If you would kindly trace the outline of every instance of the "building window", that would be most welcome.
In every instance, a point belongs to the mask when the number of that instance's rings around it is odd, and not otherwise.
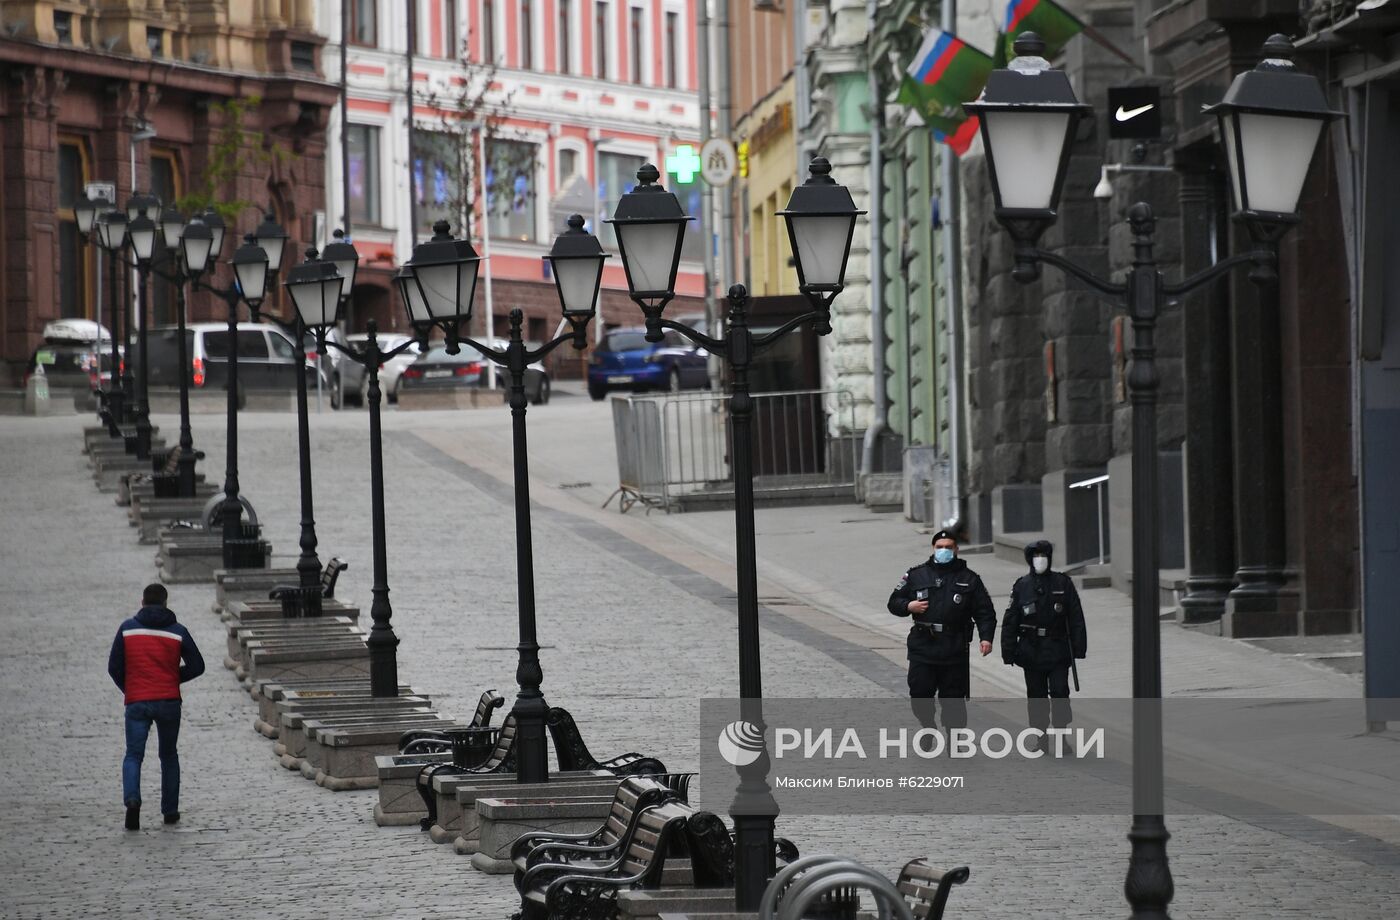
[[[628,53],[631,83],[641,84],[643,77],[642,55],[643,29],[643,10],[639,7],[629,7]]]
[[[293,70],[301,72],[316,73],[316,46],[310,42],[294,41],[290,45],[290,62]]]
[[[342,0],[350,4],[350,23],[349,40],[353,44],[374,48],[377,44],[377,0]]]
[[[673,89],[678,88],[678,77],[679,63],[678,59],[679,45],[679,13],[668,11],[665,15],[666,87]]]
[[[532,70],[534,66],[533,51],[533,0],[521,0],[519,16],[520,42],[520,68],[524,70]]]
[[[380,206],[380,130],[376,127],[352,124],[347,127],[348,166],[350,182],[350,214],[352,223],[379,226],[381,221]]]
[[[495,63],[496,57],[495,0],[481,0],[481,21],[480,25],[481,33],[482,62],[488,64]]]
[[[609,3],[600,1],[595,3],[595,34],[596,76],[601,79],[607,79],[609,75],[609,58],[608,51],[611,35],[608,25],[609,21]]]
[[[172,207],[181,195],[181,185],[175,152],[168,150],[152,150],[150,158],[150,192],[159,199],[164,207]],[[176,322],[178,305],[174,287],[152,272],[149,288],[152,308],[152,322],[158,324],[172,324]],[[158,234],[155,261],[157,265],[164,263],[164,270],[170,270],[168,251],[165,246],[163,235]]]
[[[572,39],[571,24],[572,12],[569,0],[557,0],[558,10],[558,26],[559,48],[558,52],[559,70],[560,74],[567,74],[571,72],[571,49]]]
[[[567,185],[579,172],[578,166],[580,156],[579,151],[571,148],[559,148],[558,153],[558,173],[557,186],[559,191],[563,191]]]
[[[537,146],[525,142],[495,140],[488,142],[488,165],[486,175],[488,225],[492,237],[530,242],[536,239],[536,166]]]
[[[644,157],[606,152],[598,154],[598,192],[602,205],[602,213],[606,215],[613,214],[622,195],[630,191],[636,184],[636,173],[646,161]],[[617,251],[616,234],[612,224],[600,223],[595,231],[601,243],[607,248]]]
[[[73,45],[72,26],[72,12],[54,10],[53,22],[58,44],[63,45]]]
[[[459,187],[461,145],[459,136],[454,133],[417,130],[414,134],[415,155],[414,162],[414,176],[420,229],[430,229],[437,220],[445,220],[456,230],[461,229],[461,199]]]
[[[89,181],[87,149],[84,143],[76,138],[66,139],[60,138],[58,150],[58,196],[56,217],[59,225],[58,282],[59,316],[67,318],[87,317],[89,313],[87,281],[89,275],[88,260],[91,247],[83,245],[77,226],[74,207],[79,197],[85,194],[85,184]]]
[[[152,58],[165,58],[164,43],[164,30],[156,27],[147,27],[146,32],[147,46]]]
[[[443,44],[443,57],[447,59],[456,59],[458,52],[457,38],[458,30],[458,16],[456,0],[442,0]]]

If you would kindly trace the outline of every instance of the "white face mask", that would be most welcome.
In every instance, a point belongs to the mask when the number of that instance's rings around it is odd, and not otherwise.
[[[1043,574],[1049,569],[1049,559],[1044,556],[1035,556],[1032,560],[1033,569],[1036,574]]]

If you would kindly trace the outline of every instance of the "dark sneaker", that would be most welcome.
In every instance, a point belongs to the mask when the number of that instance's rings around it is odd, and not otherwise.
[[[125,830],[140,830],[139,815],[139,805],[131,805],[126,807],[125,824]]]
[[[168,813],[163,816],[164,823],[167,825],[172,825],[178,823],[180,819],[180,812],[171,812],[173,813]]]

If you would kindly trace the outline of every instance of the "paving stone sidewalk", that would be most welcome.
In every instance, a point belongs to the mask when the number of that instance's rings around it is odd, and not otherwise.
[[[221,634],[209,607],[213,587],[176,587],[170,603],[206,650],[211,672],[187,688],[182,746],[184,822],[128,834],[120,829],[121,707],[104,669],[112,633],[153,571],[151,547],[139,546],[122,510],[94,489],[79,450],[81,419],[0,419],[0,560],[0,677],[7,746],[0,803],[7,817],[0,871],[0,914],[6,917],[207,916],[504,918],[516,905],[508,878],[483,876],[415,830],[374,827],[371,793],[330,793],[277,766],[267,741],[252,730],[253,706],[218,663]],[[547,492],[567,480],[549,474],[536,482],[535,546],[546,697],[571,709],[600,758],[632,750],[660,754],[673,769],[696,768],[698,699],[734,692],[733,592],[698,560],[678,561],[653,549],[641,530],[620,534]],[[389,565],[402,679],[432,694],[447,713],[465,714],[485,686],[513,691],[516,627],[512,495],[500,474],[509,427],[505,412],[388,413],[386,452]],[[1126,820],[1111,818],[881,818],[834,816],[780,818],[780,830],[809,853],[842,852],[889,872],[914,855],[973,866],[972,882],[956,894],[958,913],[972,917],[1122,915]],[[1400,851],[1318,823],[1193,817],[1171,819],[1177,916],[1234,918],[1245,915],[1365,918],[1388,916],[1400,889]],[[337,593],[369,603],[368,462],[363,412],[312,418],[320,549],[351,561]],[[807,624],[772,620],[763,633],[765,692],[773,696],[887,696],[903,686],[898,661]],[[287,415],[243,415],[241,479],[280,555],[296,552],[297,484],[294,419]],[[611,435],[594,407],[563,400],[531,412],[534,455],[567,466],[550,445],[570,442],[579,453]],[[223,440],[216,422],[198,417],[195,435],[211,479],[221,479]],[[721,812],[728,799],[701,780],[698,799]],[[156,762],[152,745],[144,775],[148,801],[155,801]],[[641,655],[660,643],[684,651],[670,656]]]

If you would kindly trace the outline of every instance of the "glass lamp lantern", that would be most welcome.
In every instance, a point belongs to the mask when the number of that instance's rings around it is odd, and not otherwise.
[[[128,232],[132,249],[137,260],[141,263],[148,263],[153,256],[158,232],[156,224],[151,218],[142,213],[129,223]]]
[[[321,254],[322,260],[334,264],[342,280],[341,297],[348,300],[351,295],[358,267],[359,255],[354,245],[346,240],[344,230],[338,229],[333,233],[334,241],[325,247]]]
[[[1342,115],[1330,108],[1323,88],[1315,77],[1298,72],[1292,61],[1293,46],[1285,36],[1275,34],[1265,42],[1263,59],[1253,70],[1237,75],[1222,101],[1205,111],[1217,117],[1219,130],[1223,142],[1237,216],[1265,236],[1297,221],[1299,197],[1325,125]]]
[[[97,227],[99,244],[110,252],[115,252],[123,247],[129,222],[127,216],[123,211],[113,209],[105,212],[97,222]]]
[[[406,266],[401,266],[394,278],[407,312],[410,323],[413,327],[421,329],[431,324],[432,320],[421,292],[413,275],[413,270]]]
[[[621,197],[612,218],[607,220],[616,231],[620,253],[632,297],[652,305],[663,304],[674,296],[674,288],[686,226],[692,218],[684,213],[676,195],[656,184],[661,176],[653,164],[644,164],[637,173],[638,186]]]
[[[273,214],[265,214],[264,219],[254,232],[257,245],[267,254],[267,262],[268,270],[274,274],[280,270],[286,243],[289,237],[284,228],[274,220]]]
[[[238,248],[231,260],[239,293],[246,300],[252,304],[259,304],[264,299],[266,291],[266,282],[269,269],[269,260],[267,252],[259,245],[255,236],[250,234],[245,237],[244,244]]]
[[[161,213],[160,224],[164,245],[169,250],[173,252],[179,250],[181,243],[181,238],[186,225],[185,217],[176,208],[165,208]]]
[[[857,210],[848,189],[831,178],[831,165],[825,157],[815,157],[809,167],[809,179],[793,190],[786,209],[777,213],[785,220],[801,290],[805,293],[834,295],[843,289],[845,272],[857,217],[866,212]]]
[[[192,276],[197,277],[206,270],[213,250],[213,233],[200,217],[195,217],[185,227],[180,239],[180,245],[186,268]]]
[[[221,256],[226,233],[226,223],[215,208],[211,207],[204,210],[199,216],[204,225],[209,228],[212,238],[210,256],[216,260]]]
[[[315,249],[307,249],[305,261],[291,270],[283,286],[287,289],[292,299],[303,327],[318,330],[334,325],[338,321],[341,303],[341,277],[334,263],[319,259]]]
[[[161,213],[161,202],[159,198],[148,193],[136,192],[128,199],[127,208],[127,216],[130,222],[143,214],[148,217],[154,222],[159,221]]]
[[[430,321],[441,324],[469,322],[472,315],[474,296],[481,259],[468,241],[454,238],[449,234],[449,225],[445,220],[434,223],[434,237],[415,247],[412,257],[405,265],[412,271],[412,279],[421,298],[421,307],[425,310]],[[405,300],[413,310],[412,298]]]
[[[550,265],[556,284],[562,310],[565,317],[576,322],[584,322],[595,314],[605,259],[609,257],[603,250],[597,238],[584,229],[585,220],[581,215],[573,214],[567,220],[568,229],[556,238],[549,254],[543,257]]]
[[[1066,73],[1052,68],[1044,57],[1045,43],[1033,32],[1020,34],[1013,46],[1017,56],[1006,68],[991,72],[979,100],[964,104],[964,110],[978,117],[998,218],[1019,238],[1033,238],[1054,221],[1077,125],[1092,110],[1079,102]]]
[[[85,194],[75,202],[74,209],[75,217],[79,232],[86,236],[92,232],[98,213],[103,209],[111,207],[111,203],[104,197],[92,198]]]

